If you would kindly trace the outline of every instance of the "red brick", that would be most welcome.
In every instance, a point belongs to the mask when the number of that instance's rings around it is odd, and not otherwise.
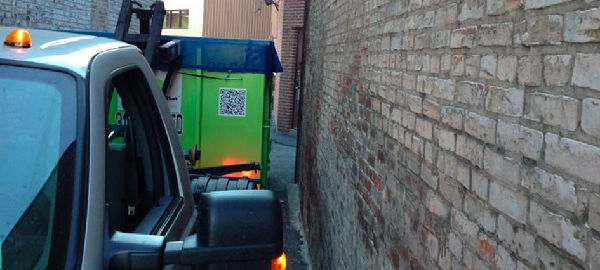
[[[278,39],[276,44],[284,70],[284,72],[278,75],[275,80],[275,88],[274,113],[278,131],[288,132],[292,127],[292,120],[294,109],[294,79],[297,74],[294,74],[296,57],[298,32],[294,27],[303,27],[304,23],[304,16],[305,0],[287,0],[281,2],[282,4],[278,13]],[[360,63],[360,56],[357,56],[357,62]]]

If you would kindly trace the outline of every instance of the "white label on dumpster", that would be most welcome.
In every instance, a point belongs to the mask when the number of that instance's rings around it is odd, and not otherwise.
[[[171,84],[166,94],[167,105],[172,113],[181,113],[182,95],[182,74],[178,72],[173,74]],[[167,72],[161,71],[156,71],[156,75],[158,79],[163,83],[166,78]]]
[[[246,117],[246,103],[247,91],[246,89],[224,88],[220,88],[219,93],[219,106],[218,108],[219,116]]]
[[[119,111],[123,111],[124,109],[120,95],[117,95],[117,110]]]

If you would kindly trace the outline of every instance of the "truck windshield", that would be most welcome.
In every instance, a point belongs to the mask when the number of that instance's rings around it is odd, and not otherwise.
[[[0,269],[44,269],[57,267],[52,257],[55,252],[65,254],[66,250],[56,250],[58,243],[66,243],[69,232],[74,169],[76,128],[76,82],[73,77],[63,73],[39,69],[0,65]]]

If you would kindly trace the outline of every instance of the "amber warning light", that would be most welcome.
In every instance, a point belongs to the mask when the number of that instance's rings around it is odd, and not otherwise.
[[[271,266],[271,270],[286,270],[287,264],[287,258],[284,252],[279,258],[275,259],[272,260]]]
[[[17,29],[12,31],[7,35],[7,36],[4,42],[5,45],[18,48],[27,48],[31,47],[31,37],[28,31]]]

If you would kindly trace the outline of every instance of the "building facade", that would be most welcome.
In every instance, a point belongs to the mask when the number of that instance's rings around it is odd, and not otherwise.
[[[300,152],[303,221],[314,269],[492,269],[496,270],[555,269],[600,269],[600,10],[600,1],[551,0],[312,0],[310,6],[309,33]]]
[[[277,29],[275,14],[277,14],[276,8],[272,5],[266,5],[263,0],[248,0],[244,1],[236,0],[205,0],[204,27],[204,35],[211,37],[234,38],[271,40],[275,39],[275,29]]]
[[[164,0],[165,8],[167,11],[163,28],[163,35],[169,35],[186,36],[199,37],[203,36],[204,12],[205,0]]]
[[[232,38],[255,39],[273,40],[275,36],[276,23],[273,18],[277,14],[274,6],[267,6],[263,0],[250,0],[246,1],[234,0],[164,0],[167,13],[163,33],[167,35],[192,36],[200,37],[203,36],[209,37]]]

